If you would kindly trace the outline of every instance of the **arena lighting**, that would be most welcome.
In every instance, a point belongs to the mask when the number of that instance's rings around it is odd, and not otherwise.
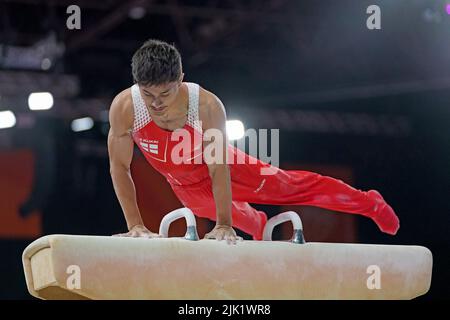
[[[32,110],[47,110],[52,108],[54,101],[53,96],[51,93],[47,92],[34,92],[29,95],[28,101],[29,109]]]
[[[52,65],[52,60],[48,58],[44,58],[41,63],[41,69],[45,71],[50,69]]]
[[[0,129],[9,128],[14,127],[16,123],[16,118],[13,112],[8,110],[4,111],[0,111]]]
[[[86,131],[92,129],[94,125],[94,122],[92,118],[88,117],[83,117],[85,118],[81,118],[73,120],[71,124],[71,129],[75,132]]]
[[[230,120],[226,122],[226,128],[229,141],[230,140],[236,140],[240,139],[244,136],[245,132],[244,126],[242,122],[239,120]]]
[[[129,10],[129,17],[132,19],[137,20],[141,19],[145,16],[146,12],[145,8],[144,8],[140,6],[135,6]]]

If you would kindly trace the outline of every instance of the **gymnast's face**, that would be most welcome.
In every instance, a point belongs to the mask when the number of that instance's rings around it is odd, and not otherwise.
[[[152,85],[145,86],[141,85],[139,87],[143,98],[146,104],[151,111],[155,114],[164,114],[167,109],[173,104],[177,97],[182,83],[182,77],[178,81],[166,83],[167,84],[156,85],[152,86]]]

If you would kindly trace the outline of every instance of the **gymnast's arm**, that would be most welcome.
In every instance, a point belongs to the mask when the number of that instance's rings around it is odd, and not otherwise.
[[[203,120],[204,138],[204,150],[210,143],[214,143],[214,149],[222,152],[216,152],[211,159],[205,158],[212,183],[212,190],[215,201],[216,209],[216,226],[213,231],[204,236],[206,238],[215,238],[219,240],[225,239],[229,242],[235,243],[236,239],[240,239],[232,228],[232,201],[231,180],[229,167],[227,162],[228,142],[226,131],[226,114],[224,106],[218,98],[209,92],[206,107],[206,115]],[[216,141],[210,138],[212,137],[216,138],[213,132],[221,138]]]
[[[145,237],[159,237],[159,235],[151,232],[145,227],[137,204],[135,186],[131,175],[130,166],[133,154],[133,141],[131,135],[131,130],[134,122],[132,107],[129,95],[125,91],[116,96],[112,103],[109,114],[110,128],[108,136],[108,149],[110,165],[110,172],[114,188],[116,194],[125,216],[129,232],[122,234],[118,234],[118,236]]]

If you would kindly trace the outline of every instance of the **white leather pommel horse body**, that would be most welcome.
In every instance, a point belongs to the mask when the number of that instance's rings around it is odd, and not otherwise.
[[[304,243],[301,220],[295,212],[285,212],[269,220],[264,231],[264,241],[243,241],[231,246],[224,241],[198,239],[194,215],[188,208],[181,208],[170,213],[161,221],[160,234],[164,237],[155,239],[98,236],[56,235],[45,236],[34,241],[23,252],[23,262],[27,286],[31,295],[43,299],[291,299],[411,299],[424,294],[429,290],[432,272],[432,254],[427,248],[419,246],[324,243]],[[290,219],[295,229],[291,241],[270,241],[273,228],[278,224]],[[186,217],[187,231],[184,238],[167,238],[170,223],[179,217]]]

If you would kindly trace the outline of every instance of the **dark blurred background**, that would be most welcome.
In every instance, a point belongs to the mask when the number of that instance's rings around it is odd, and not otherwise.
[[[0,0],[0,152],[0,299],[29,299],[21,262],[22,250],[41,235],[56,233],[107,235],[125,231],[126,225],[111,183],[106,143],[109,104],[117,93],[132,85],[130,62],[133,52],[147,39],[156,38],[175,44],[182,54],[186,81],[195,82],[219,96],[226,108],[229,119],[240,119],[247,128],[280,128],[280,167],[313,171],[339,178],[362,190],[377,189],[395,209],[401,221],[401,227],[396,237],[383,235],[369,219],[305,207],[293,207],[303,216],[306,241],[318,241],[418,245],[429,247],[434,257],[433,278],[430,291],[420,299],[450,299],[450,1],[431,0],[342,0],[300,1],[268,0],[250,1],[224,0],[184,1],[180,0],[98,1],[78,1]],[[180,206],[167,184],[136,151],[133,164],[139,201],[147,226],[156,231],[163,214]],[[381,30],[368,30],[366,7],[374,4],[381,8]],[[66,25],[68,5],[77,4],[81,10],[81,29],[69,30]],[[33,110],[32,92],[48,92],[36,107],[53,106],[48,110]],[[257,205],[271,216],[288,208]],[[202,236],[214,224],[199,219],[199,232]],[[277,229],[277,239],[290,237],[289,225]],[[182,221],[171,230],[172,235],[183,235],[184,227]]]

